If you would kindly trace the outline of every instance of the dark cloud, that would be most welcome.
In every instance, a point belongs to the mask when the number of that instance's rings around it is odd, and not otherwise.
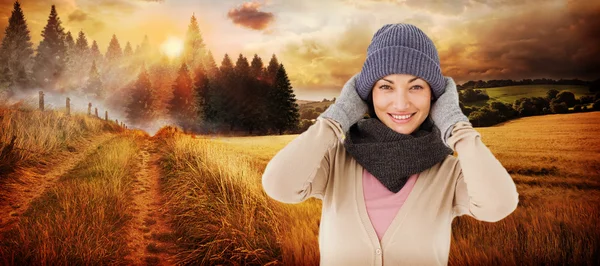
[[[468,33],[468,39],[458,40],[439,52],[444,74],[455,77],[460,80],[480,79],[484,80],[506,78],[518,79],[527,78],[570,78],[593,79],[600,78],[600,16],[600,5],[578,2],[570,2],[566,9],[557,7],[541,9],[532,7],[513,14],[504,14],[500,17],[484,21],[471,20],[458,25],[452,30],[457,32],[464,31]]]
[[[78,9],[73,12],[68,16],[68,20],[71,22],[72,21],[76,21],[81,22],[85,21],[88,17],[88,15],[84,12]]]
[[[274,17],[273,13],[260,11],[261,4],[257,2],[246,2],[239,7],[230,10],[227,15],[234,23],[242,26],[256,30],[262,30],[266,28],[274,21]]]

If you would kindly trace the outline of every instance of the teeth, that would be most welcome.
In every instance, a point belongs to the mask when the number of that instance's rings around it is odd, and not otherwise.
[[[392,115],[395,119],[404,120],[409,118],[413,115],[412,114],[410,115]]]

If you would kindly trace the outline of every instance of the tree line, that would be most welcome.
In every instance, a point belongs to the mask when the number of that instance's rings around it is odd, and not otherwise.
[[[246,131],[250,134],[280,134],[297,129],[299,121],[298,106],[285,68],[274,54],[266,67],[260,57],[255,54],[250,63],[241,53],[234,64],[229,55],[225,54],[220,66],[216,65],[212,53],[206,48],[195,16],[191,17],[186,35],[182,54],[173,60],[164,55],[160,56],[151,47],[147,36],[134,49],[129,41],[123,49],[117,37],[113,35],[105,54],[101,53],[96,40],[90,45],[84,32],[80,31],[75,40],[70,31],[65,32],[56,9],[52,4],[47,23],[41,34],[42,38],[35,53],[23,11],[16,0],[0,49],[0,98],[9,97],[18,91],[26,91],[38,88],[46,91],[79,95],[104,101],[106,105],[121,111],[126,115],[128,124],[141,127],[148,126],[159,120],[166,120],[188,131],[203,132]]]
[[[456,87],[460,90],[466,89],[489,88],[510,86],[529,85],[576,85],[587,86],[590,92],[595,92],[600,91],[600,78],[593,81],[585,81],[577,79],[560,79],[556,80],[552,79],[543,78],[539,79],[531,79],[513,80],[509,79],[497,80],[489,80],[485,81],[481,80],[475,81],[469,81]]]
[[[465,115],[467,115],[471,123],[475,126],[490,126],[519,117],[523,117],[550,114],[562,114],[571,112],[568,108],[572,108],[572,112],[600,111],[600,91],[593,96],[589,95],[582,96],[578,100],[573,93],[568,91],[559,91],[553,88],[547,92],[545,97],[530,97],[517,99],[512,104],[495,101],[490,103],[486,106],[480,107],[473,106],[469,107],[460,102],[461,109]],[[591,109],[588,109],[587,104],[592,104]]]

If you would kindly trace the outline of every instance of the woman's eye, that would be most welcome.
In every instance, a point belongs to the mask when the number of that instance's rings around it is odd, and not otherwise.
[[[423,89],[423,87],[418,85],[414,85],[416,86],[411,87],[418,90]]]
[[[392,88],[388,85],[382,85],[378,88],[386,90]]]

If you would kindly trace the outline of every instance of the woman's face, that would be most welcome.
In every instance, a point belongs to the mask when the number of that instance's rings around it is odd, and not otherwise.
[[[430,86],[425,80],[409,74],[393,74],[384,77],[377,81],[372,89],[374,110],[378,118],[387,126],[397,132],[403,134],[411,134],[417,129],[427,117],[429,113],[432,99]]]

